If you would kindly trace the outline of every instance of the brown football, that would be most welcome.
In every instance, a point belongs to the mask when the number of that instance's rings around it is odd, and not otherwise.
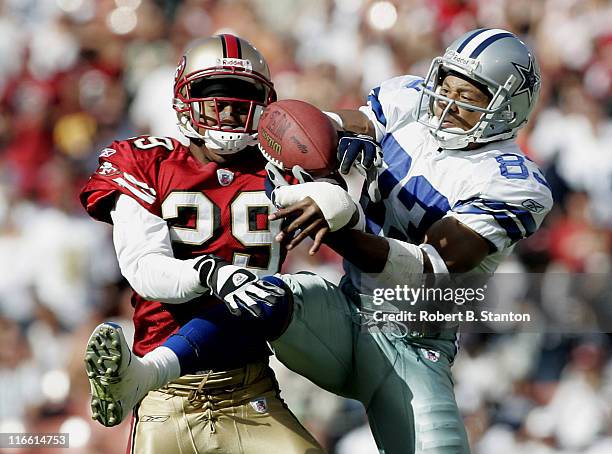
[[[294,165],[298,165],[314,176],[325,176],[338,167],[336,154],[338,139],[336,130],[328,116],[311,104],[297,100],[282,100],[273,103],[266,107],[259,121],[258,128],[258,135],[261,151],[268,160],[278,165],[282,165],[285,170],[291,170]]]

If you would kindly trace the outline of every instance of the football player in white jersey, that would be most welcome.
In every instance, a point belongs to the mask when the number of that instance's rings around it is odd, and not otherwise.
[[[327,234],[325,241],[345,258],[346,275],[341,286],[345,298],[338,297],[338,291],[320,283],[317,294],[315,277],[283,277],[303,309],[276,344],[274,353],[288,366],[333,390],[322,371],[347,366],[349,380],[338,391],[364,402],[377,444],[383,452],[469,452],[463,426],[454,400],[450,367],[456,352],[452,330],[431,334],[410,333],[398,340],[395,332],[363,333],[358,324],[373,319],[373,312],[380,309],[370,296],[376,288],[393,288],[397,285],[420,286],[423,273],[493,272],[518,241],[534,233],[552,206],[552,193],[538,167],[524,155],[514,140],[519,129],[525,125],[537,99],[541,85],[538,64],[528,47],[512,33],[498,29],[476,29],[462,36],[449,46],[443,56],[434,59],[425,78],[404,75],[384,82],[369,93],[367,105],[356,111],[331,112],[340,129],[360,135],[340,139],[341,172],[347,173],[354,161],[369,175],[358,208],[345,205],[337,189],[325,188],[321,182],[276,189],[274,203],[287,207],[274,214],[274,219],[301,214],[280,236],[301,230],[288,246],[295,246],[307,235],[314,236],[313,254],[327,231],[341,230],[341,234]],[[317,361],[318,356],[307,331],[333,352],[325,361]],[[292,332],[297,339],[300,327],[306,347],[296,351],[297,342],[287,342]],[[345,315],[334,317],[330,307],[343,307]],[[343,334],[351,339],[346,350],[341,349]],[[323,229],[313,221],[322,217],[328,222]],[[294,357],[302,355],[310,361],[301,363]],[[320,310],[320,318],[307,315]]]
[[[369,175],[359,204],[354,203],[343,189],[322,181],[275,188],[273,202],[282,207],[272,218],[297,217],[279,235],[279,241],[297,233],[288,243],[291,248],[308,236],[316,238],[310,253],[315,253],[322,240],[344,256],[347,273],[338,287],[313,274],[270,276],[262,279],[285,289],[285,297],[273,306],[260,305],[265,330],[284,323],[282,334],[270,341],[277,356],[284,364],[330,392],[360,400],[366,408],[372,431],[381,453],[469,453],[469,445],[455,400],[450,367],[454,359],[456,334],[452,329],[435,332],[397,332],[392,329],[366,330],[378,308],[373,295],[375,289],[422,285],[424,273],[443,274],[480,271],[492,272],[518,241],[534,233],[553,204],[551,193],[538,167],[523,154],[513,139],[529,117],[539,94],[540,78],[537,62],[528,47],[512,33],[498,29],[479,29],[466,33],[450,45],[443,56],[435,58],[425,79],[406,75],[386,81],[370,92],[367,105],[358,110],[329,113],[340,130],[353,133],[340,141],[341,171],[347,172],[355,161]],[[231,283],[219,272],[209,286],[218,297],[240,291],[240,283]],[[275,306],[291,305],[289,321],[274,320]],[[178,332],[190,340],[198,323],[196,318]],[[176,352],[181,368],[190,362],[189,352]],[[200,358],[202,368],[207,358]]]

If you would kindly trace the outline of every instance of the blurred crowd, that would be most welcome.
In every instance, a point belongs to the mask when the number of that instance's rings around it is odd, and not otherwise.
[[[122,453],[130,422],[109,430],[89,420],[89,390],[82,363],[83,349],[90,331],[102,320],[113,319],[130,326],[129,288],[118,272],[109,227],[88,219],[77,201],[78,190],[97,165],[98,152],[113,139],[143,134],[179,136],[171,106],[173,71],[184,46],[193,38],[230,31],[251,41],[267,57],[279,97],[302,99],[325,109],[360,107],[369,90],[388,77],[401,74],[425,75],[430,61],[456,37],[475,27],[499,27],[513,31],[534,49],[541,65],[543,88],[537,111],[518,138],[526,153],[540,165],[553,189],[556,205],[540,232],[523,242],[500,271],[540,276],[538,285],[515,286],[512,298],[522,304],[539,298],[550,302],[544,308],[562,319],[566,316],[598,317],[576,295],[566,299],[546,277],[561,274],[565,283],[580,273],[610,273],[612,216],[612,1],[603,0],[0,0],[0,432],[69,432],[72,453]],[[588,333],[500,333],[466,334],[461,337],[462,349],[454,367],[457,395],[475,454],[535,453],[612,453],[612,339],[602,326]],[[361,404],[329,395],[273,362],[287,403],[326,448],[339,454],[374,453],[375,449]],[[340,258],[326,250],[312,258],[299,249],[289,255],[285,271],[310,269],[336,282],[341,275]]]

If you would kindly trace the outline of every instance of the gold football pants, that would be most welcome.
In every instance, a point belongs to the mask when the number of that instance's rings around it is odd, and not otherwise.
[[[266,362],[250,364],[243,368],[227,371],[184,376],[156,391],[149,392],[134,412],[128,452],[135,454],[193,454],[216,453],[267,454],[312,454],[325,452],[322,448],[298,421],[281,399],[274,375]]]

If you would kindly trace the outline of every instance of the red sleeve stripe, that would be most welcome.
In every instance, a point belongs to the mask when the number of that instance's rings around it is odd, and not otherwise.
[[[241,51],[240,43],[236,36],[228,34],[222,34],[221,37],[223,48],[224,58],[242,58]]]

